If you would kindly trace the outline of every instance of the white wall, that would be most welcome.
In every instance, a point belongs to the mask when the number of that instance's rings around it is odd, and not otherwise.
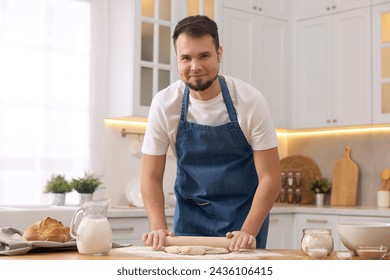
[[[126,197],[126,190],[131,181],[139,178],[141,169],[141,154],[139,149],[143,139],[143,135],[132,134],[122,137],[121,132],[122,128],[129,129],[130,126],[124,122],[111,122],[108,124],[106,123],[105,147],[106,147],[105,169],[105,173],[103,181],[105,187],[103,195],[111,200],[110,206],[122,205],[121,206],[129,205],[129,201]],[[176,171],[176,163],[175,158],[167,157],[166,169],[164,179],[164,193],[173,192],[174,182]]]
[[[351,146],[351,158],[359,167],[359,183],[358,190],[357,205],[362,206],[376,206],[376,191],[381,188],[381,173],[383,169],[390,167],[390,132],[369,132],[365,133],[350,133],[340,134],[336,133],[332,134],[313,136],[294,136],[288,138],[288,155],[294,155],[298,154],[312,158],[320,168],[322,176],[332,180],[334,166],[336,161],[344,156],[344,151],[346,146]]]

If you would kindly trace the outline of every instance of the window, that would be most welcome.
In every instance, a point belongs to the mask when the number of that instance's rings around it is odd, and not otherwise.
[[[104,0],[0,0],[0,165],[0,204],[12,205],[19,204],[50,204],[50,195],[43,193],[46,181],[53,174],[63,174],[69,179],[76,176],[80,176],[86,171],[92,172],[99,176],[103,174],[102,143],[104,128],[104,57],[103,53],[104,47],[103,8]],[[67,204],[77,203],[77,197],[75,193],[67,197]]]

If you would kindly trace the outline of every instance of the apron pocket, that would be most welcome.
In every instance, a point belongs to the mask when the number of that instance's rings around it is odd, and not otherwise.
[[[200,202],[198,203],[197,204],[197,205],[202,206],[211,205],[211,203],[209,202]]]
[[[197,206],[203,214],[206,217],[211,221],[215,220],[216,218],[213,207],[212,203],[209,201],[197,201],[190,199],[188,200],[192,200]]]
[[[215,234],[215,222],[216,218],[213,207],[211,202],[207,201],[195,201],[189,197],[185,202],[178,204],[181,214],[178,221],[178,226],[177,230],[182,234],[191,235],[209,236]]]

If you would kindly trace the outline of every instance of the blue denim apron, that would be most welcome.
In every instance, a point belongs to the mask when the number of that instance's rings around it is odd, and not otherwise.
[[[226,83],[222,77],[218,77],[223,97],[231,122],[218,126],[209,126],[188,122],[186,118],[189,98],[189,88],[185,86],[180,119],[178,127],[176,143],[177,163],[177,175],[175,183],[175,190],[177,201],[174,218],[174,230],[176,235],[207,236],[225,236],[228,231],[240,230],[251,206],[258,183],[258,179],[254,163],[253,152],[239,125],[236,113]],[[269,215],[256,238],[257,248],[265,248],[268,233]]]

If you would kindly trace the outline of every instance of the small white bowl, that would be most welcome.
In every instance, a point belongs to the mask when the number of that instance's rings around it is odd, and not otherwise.
[[[313,259],[318,259],[320,260],[325,259],[328,254],[328,248],[324,247],[307,247],[307,252],[308,256],[309,256]]]
[[[353,251],[340,251],[336,252],[336,257],[341,260],[349,260],[353,257],[354,253]]]
[[[387,254],[389,252],[389,248],[386,246],[363,246],[359,246],[357,249],[357,253],[362,259],[371,260],[380,260],[384,258]]]

